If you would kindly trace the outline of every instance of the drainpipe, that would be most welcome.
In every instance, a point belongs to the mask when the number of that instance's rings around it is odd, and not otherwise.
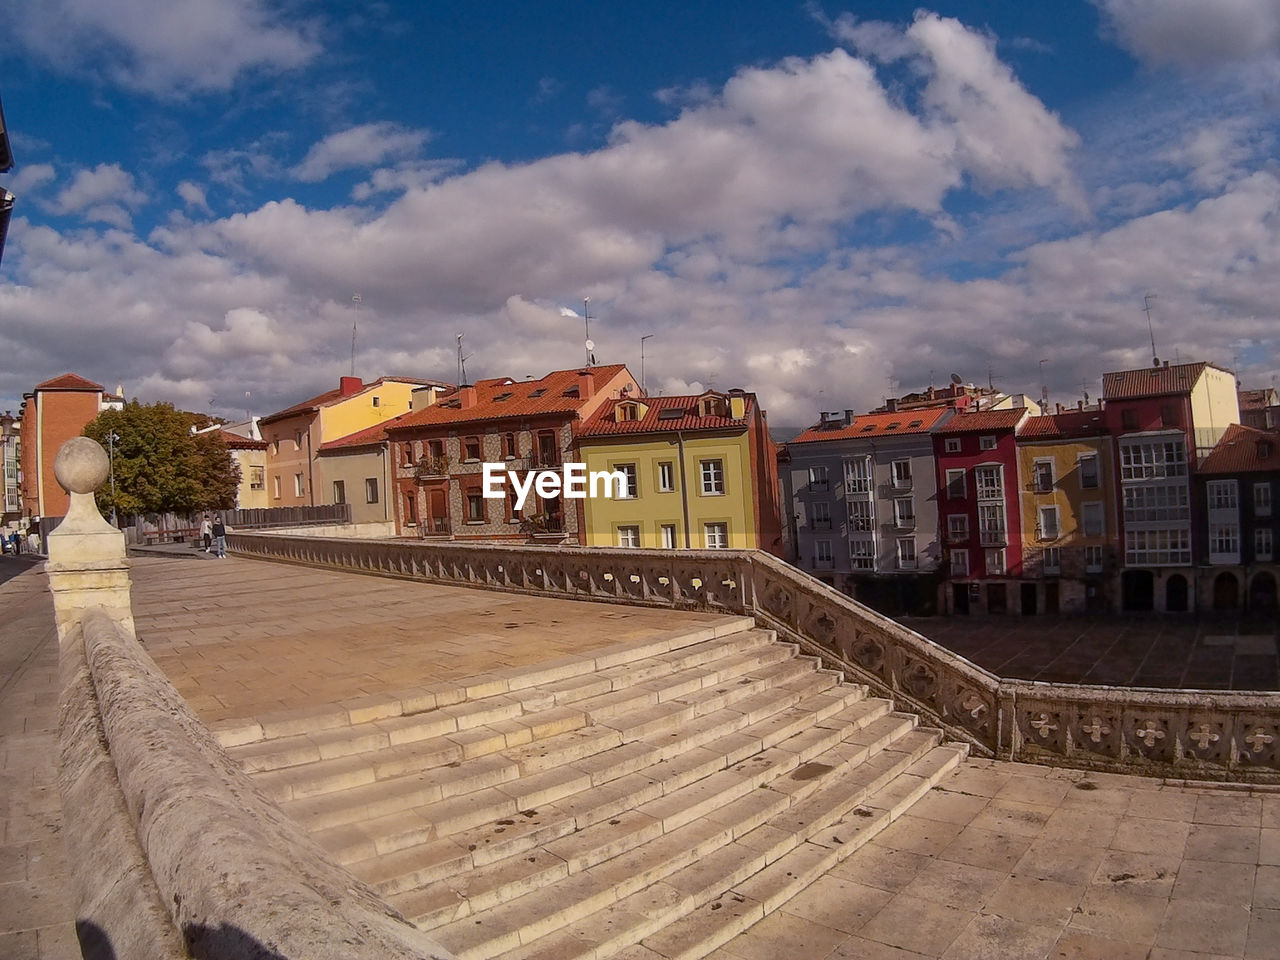
[[[682,509],[685,533],[684,537],[686,549],[691,549],[691,535],[688,496],[688,487],[686,475],[684,447],[682,433],[676,432],[680,475]]]
[[[308,425],[307,433],[308,457],[308,478],[310,505],[315,507],[314,482],[314,461],[312,448],[311,431],[311,425]]]

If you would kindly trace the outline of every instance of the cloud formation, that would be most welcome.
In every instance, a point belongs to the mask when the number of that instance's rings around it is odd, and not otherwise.
[[[1172,67],[1185,70],[1204,70],[1280,58],[1280,2],[1268,0],[1093,0],[1105,13],[1110,30],[1119,43],[1145,64],[1155,67]]]
[[[424,130],[409,130],[387,121],[360,125],[331,134],[311,147],[301,162],[291,170],[292,175],[305,182],[319,182],[341,170],[374,166],[387,160],[413,156],[420,150],[429,135]]]

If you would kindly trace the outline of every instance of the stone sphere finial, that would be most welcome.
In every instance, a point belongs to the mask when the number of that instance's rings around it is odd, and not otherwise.
[[[55,477],[62,488],[71,494],[93,494],[108,478],[110,466],[107,452],[93,439],[81,436],[73,438],[65,443],[57,453],[54,463]]]

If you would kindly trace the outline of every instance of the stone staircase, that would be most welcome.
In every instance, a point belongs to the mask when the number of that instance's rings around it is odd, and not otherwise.
[[[304,712],[221,726],[220,737],[258,784],[340,862],[463,960],[557,958],[644,960],[701,958],[774,910],[874,836],[959,764],[966,751],[850,683],[744,617],[527,668]]]

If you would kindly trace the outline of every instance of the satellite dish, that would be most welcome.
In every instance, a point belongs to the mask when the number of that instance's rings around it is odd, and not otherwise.
[[[956,385],[961,385],[963,382],[962,377],[957,373],[951,373],[950,378],[951,382]]]
[[[589,339],[585,341],[585,345],[586,349],[590,351],[594,350],[595,345],[593,341]]]

